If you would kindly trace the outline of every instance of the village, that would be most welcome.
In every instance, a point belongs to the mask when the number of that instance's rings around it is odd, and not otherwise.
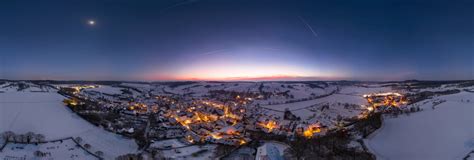
[[[321,133],[326,127],[316,124],[306,124],[298,122],[291,113],[286,113],[284,117],[274,117],[265,115],[262,108],[248,106],[254,101],[252,100],[262,98],[258,95],[234,92],[227,97],[213,97],[198,99],[186,97],[155,95],[127,96],[127,94],[115,95],[109,95],[98,92],[90,91],[81,91],[85,88],[93,88],[99,86],[76,86],[72,87],[61,88],[59,92],[70,98],[63,101],[73,110],[82,115],[104,114],[117,113],[119,116],[117,123],[105,120],[98,122],[91,122],[103,126],[113,132],[126,135],[131,135],[140,130],[147,131],[145,134],[148,138],[155,139],[185,137],[189,143],[216,143],[230,145],[241,145],[251,140],[246,135],[245,131],[250,130],[289,136],[300,136],[311,137]],[[224,98],[226,103],[221,102]]]
[[[50,139],[46,133],[41,139],[32,137],[30,143],[26,134],[9,132],[1,133],[7,141],[4,146],[4,154],[17,154],[24,148],[35,148],[37,157],[50,157],[69,147],[71,155],[62,155],[106,159],[117,157],[121,159],[137,158],[206,159],[220,158],[225,159],[238,159],[244,157],[248,159],[291,159],[297,157],[319,156],[323,157],[338,153],[341,158],[353,157],[374,158],[363,140],[380,127],[382,119],[381,114],[391,117],[413,113],[427,108],[419,107],[434,96],[448,95],[461,92],[451,87],[441,91],[423,91],[411,92],[396,86],[388,87],[381,87],[377,84],[315,83],[308,84],[304,83],[227,83],[205,82],[150,85],[152,84],[126,83],[104,84],[89,83],[79,84],[43,84],[36,86],[48,91],[37,92],[33,83],[5,83],[4,88],[11,88],[15,91],[4,90],[8,93],[46,93],[59,95],[64,109],[78,116],[89,124],[109,133],[122,136],[121,141],[126,140],[130,147],[136,146],[137,151],[127,150],[131,153],[113,154],[92,137],[73,135],[65,138],[61,137]],[[444,100],[433,100],[433,106],[444,103]],[[58,145],[57,151],[47,148],[52,145]],[[87,151],[85,155],[78,155],[79,150]],[[312,148],[317,150],[308,152]]]
[[[267,97],[272,97],[272,94],[262,95],[256,92],[220,91],[211,91],[208,95],[196,97],[173,94],[156,94],[131,87],[123,88],[116,94],[104,93],[88,89],[104,87],[97,85],[78,85],[60,88],[59,92],[68,98],[63,101],[74,111],[92,123],[103,127],[112,132],[136,139],[139,146],[150,153],[173,148],[173,145],[156,145],[152,143],[168,139],[178,139],[186,145],[201,144],[219,144],[239,147],[255,140],[250,132],[259,132],[291,138],[302,137],[310,138],[322,136],[329,132],[333,132],[343,129],[340,127],[350,123],[342,120],[335,122],[333,126],[328,126],[317,121],[312,123],[301,119],[289,110],[285,109],[283,116],[269,114],[269,110],[255,103],[255,101],[263,100]],[[358,118],[364,118],[376,111],[383,111],[379,108],[401,107],[407,104],[407,99],[398,93],[375,93],[361,96],[366,99],[370,106],[360,106]],[[330,106],[322,105],[322,109]]]

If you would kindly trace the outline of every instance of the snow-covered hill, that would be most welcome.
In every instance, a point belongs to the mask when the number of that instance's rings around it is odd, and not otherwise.
[[[436,160],[461,159],[474,149],[474,93],[462,92],[457,94],[437,97],[433,100],[427,100],[419,102],[424,111],[408,115],[403,115],[396,118],[386,118],[382,128],[368,140],[369,146],[379,159],[399,159],[410,160],[427,159]],[[433,107],[433,101],[445,100],[447,101]]]
[[[133,140],[124,138],[123,137],[106,131],[91,124],[69,110],[61,101],[65,98],[51,90],[45,90],[51,92],[37,92],[38,88],[33,86],[20,91],[13,85],[10,87],[5,87],[0,94],[0,133],[7,131],[12,131],[18,134],[24,134],[28,132],[32,132],[44,135],[46,140],[52,140],[70,137],[81,137],[85,143],[91,144],[91,151],[103,151],[105,159],[112,159],[119,155],[136,151],[137,146]],[[23,157],[23,152],[0,152],[0,160],[10,156],[18,156]],[[34,158],[32,153],[25,154],[28,160]],[[53,154],[61,154],[59,151]]]

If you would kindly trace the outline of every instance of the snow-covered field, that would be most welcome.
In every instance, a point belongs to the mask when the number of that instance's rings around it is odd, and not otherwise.
[[[30,131],[39,134],[43,134],[47,140],[51,140],[69,137],[81,137],[84,141],[92,146],[91,149],[92,152],[100,151],[104,152],[104,157],[107,159],[114,158],[119,155],[133,152],[137,150],[137,146],[134,141],[106,131],[91,124],[75,114],[63,105],[62,100],[65,98],[54,92],[6,92],[0,94],[0,132],[8,131],[12,131],[18,134],[23,134]],[[4,152],[0,152],[0,158],[4,160],[6,153]]]
[[[343,103],[356,104],[363,105],[361,104],[366,104],[366,100],[361,96],[353,95],[350,95],[334,94],[330,96],[317,99],[310,100],[291,103],[282,104],[274,105],[262,105],[263,107],[281,111],[283,111],[287,108],[290,110],[297,110],[309,107],[310,106],[318,104],[328,103],[332,104],[333,103]]]
[[[177,149],[165,150],[162,151],[163,153],[166,157],[164,158],[179,159],[210,159],[213,155],[213,150],[218,146],[214,144],[209,144],[202,146],[194,145]]]
[[[161,148],[172,148],[183,147],[187,145],[185,144],[184,144],[176,139],[166,139],[168,140],[157,141],[151,144],[150,147]]]
[[[119,88],[105,85],[101,85],[96,88],[88,88],[83,90],[88,91],[94,91],[107,94],[121,94],[122,92],[121,90],[124,88]]]
[[[408,116],[404,115],[397,118],[386,118],[382,128],[368,140],[368,147],[376,154],[379,159],[394,159],[415,160],[424,159],[437,160],[462,159],[466,154],[474,149],[474,93],[462,92],[457,94],[438,97],[436,98],[448,100],[432,109],[432,103],[427,103],[421,107],[425,110]],[[470,102],[466,102],[469,98]]]
[[[371,93],[388,92],[393,90],[389,87],[373,86],[368,87],[352,86],[343,86],[345,87],[341,87],[341,89],[339,93],[343,94],[354,95],[362,96],[364,94]]]
[[[67,159],[88,160],[92,160],[99,159],[88,153],[76,145],[70,138],[66,140],[53,142],[42,144],[37,145],[33,144],[17,144],[11,143],[7,144],[3,150],[0,154],[3,159],[23,159],[21,158],[28,159],[55,159],[62,160]],[[37,151],[41,151],[45,155],[40,158],[33,154]]]
[[[285,152],[285,150],[289,148],[289,147],[291,147],[286,144],[276,141],[265,141],[265,144],[270,144],[276,147],[278,150],[281,156],[283,156]]]

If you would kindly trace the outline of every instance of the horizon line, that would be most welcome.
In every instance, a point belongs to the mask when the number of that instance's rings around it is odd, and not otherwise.
[[[459,81],[474,81],[474,79],[464,79],[448,80],[444,80],[422,79],[417,79],[395,80],[350,80],[346,79],[336,80],[202,80],[204,79],[198,80],[155,80],[151,81],[143,80],[84,80],[74,80],[46,79],[0,79],[0,81],[51,81],[62,82],[60,81],[68,82],[72,82],[76,81],[81,82],[124,82],[141,83],[145,83],[168,82],[313,82],[311,81],[318,82],[316,81],[323,82],[341,82],[345,81],[350,82],[397,82],[416,81],[425,82],[429,81],[434,82]]]

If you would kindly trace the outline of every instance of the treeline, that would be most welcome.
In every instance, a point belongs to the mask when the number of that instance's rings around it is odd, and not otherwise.
[[[409,102],[408,105],[416,103],[423,100],[431,98],[434,96],[446,95],[460,93],[461,91],[457,89],[452,89],[454,90],[438,91],[434,91],[436,92],[430,91],[425,91],[418,93],[413,93],[415,94],[410,93],[406,95],[407,98]]]

